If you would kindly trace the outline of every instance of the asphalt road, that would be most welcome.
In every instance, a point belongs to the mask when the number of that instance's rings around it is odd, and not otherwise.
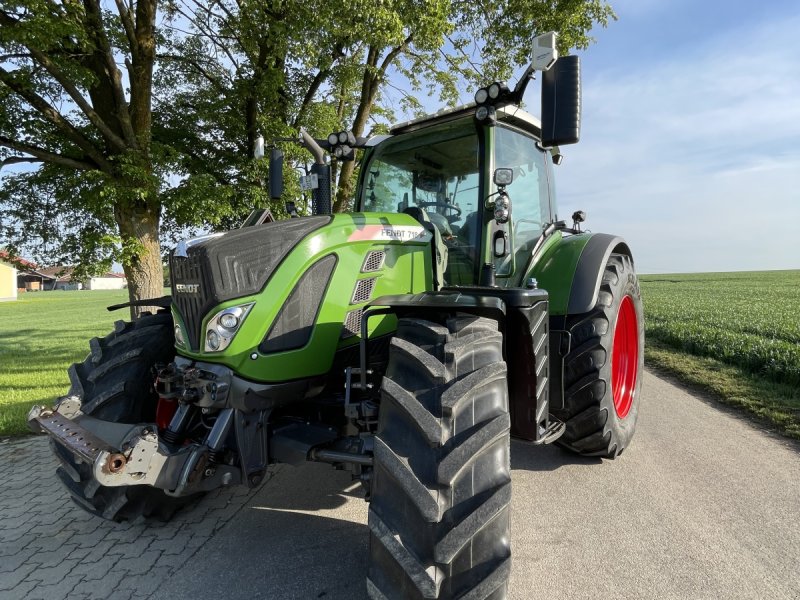
[[[637,434],[631,447],[616,461],[581,459],[553,447],[536,448],[514,443],[512,454],[514,496],[512,520],[513,568],[511,598],[659,598],[800,598],[800,454],[795,447],[647,372]],[[179,569],[160,585],[152,597],[165,599],[231,598],[363,599],[367,554],[367,507],[348,475],[320,464],[297,468],[281,467],[270,481]]]

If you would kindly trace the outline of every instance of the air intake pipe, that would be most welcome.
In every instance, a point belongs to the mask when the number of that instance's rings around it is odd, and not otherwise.
[[[311,168],[311,173],[317,176],[318,187],[312,189],[312,215],[331,214],[331,170],[329,165],[326,160],[326,153],[316,140],[308,134],[304,128],[300,128],[300,139],[303,145],[311,152],[314,157],[315,161]]]

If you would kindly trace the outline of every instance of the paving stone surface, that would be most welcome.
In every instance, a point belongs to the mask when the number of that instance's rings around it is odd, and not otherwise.
[[[514,563],[509,586],[510,600],[537,598],[615,598],[621,600],[747,599],[800,600],[800,456],[797,445],[785,442],[647,372],[635,441],[619,461],[577,457],[556,447],[512,443],[511,467],[514,490],[510,529]],[[71,504],[54,475],[55,461],[43,437],[0,443],[0,599],[110,598],[114,600],[251,600],[255,598],[282,600],[362,600],[366,597],[365,577],[368,567],[368,508],[359,485],[348,472],[313,463],[272,470],[269,483],[251,492],[242,487],[213,493],[164,525],[112,524],[89,515]]]
[[[179,569],[242,508],[254,492],[242,487],[214,491],[192,506],[182,510],[167,524],[124,523],[117,524],[105,521],[84,512],[73,503],[55,475],[57,463],[44,436],[0,441],[0,600],[18,600],[105,599],[120,600],[148,598]]]

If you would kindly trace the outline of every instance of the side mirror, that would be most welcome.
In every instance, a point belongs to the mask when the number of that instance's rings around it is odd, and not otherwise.
[[[542,83],[541,98],[542,146],[549,147],[578,143],[580,135],[581,98],[580,61],[578,56],[561,56],[550,69],[544,72]]]
[[[270,198],[274,200],[279,200],[283,193],[283,161],[284,157],[283,153],[280,149],[274,148],[270,152],[269,178]]]
[[[507,186],[511,184],[513,180],[514,172],[512,168],[497,168],[494,172],[493,177],[493,181],[495,185],[499,187],[503,187]]]

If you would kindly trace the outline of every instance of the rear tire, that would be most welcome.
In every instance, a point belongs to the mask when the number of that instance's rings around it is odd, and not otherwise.
[[[615,458],[629,445],[634,434],[638,414],[644,355],[644,323],[641,296],[638,281],[630,256],[619,254],[611,254],[605,267],[595,307],[589,313],[567,316],[567,328],[571,335],[570,350],[564,360],[564,410],[553,411],[554,415],[566,423],[566,429],[558,444],[582,455]]]
[[[153,368],[156,363],[169,363],[174,357],[173,321],[170,312],[160,312],[154,315],[145,315],[133,322],[117,321],[114,332],[102,338],[93,338],[90,342],[91,354],[81,363],[73,364],[69,370],[71,385],[67,398],[71,396],[80,398],[82,413],[102,420],[130,424],[154,421],[158,397],[155,391]],[[141,518],[151,518],[167,521],[178,508],[195,500],[198,496],[175,498],[167,495],[161,490],[147,485],[111,487],[101,486],[92,476],[92,466],[78,460],[59,444],[51,441],[51,448],[61,464],[55,472],[76,504],[88,512],[106,519],[119,522]]]
[[[367,589],[371,598],[389,599],[450,598],[505,598],[510,571],[509,510],[511,495],[509,455],[509,423],[506,367],[502,357],[502,338],[496,320],[458,316],[435,322],[417,319],[401,319],[391,344],[387,372],[382,384],[379,426],[375,441],[374,474],[369,514],[370,560]]]

